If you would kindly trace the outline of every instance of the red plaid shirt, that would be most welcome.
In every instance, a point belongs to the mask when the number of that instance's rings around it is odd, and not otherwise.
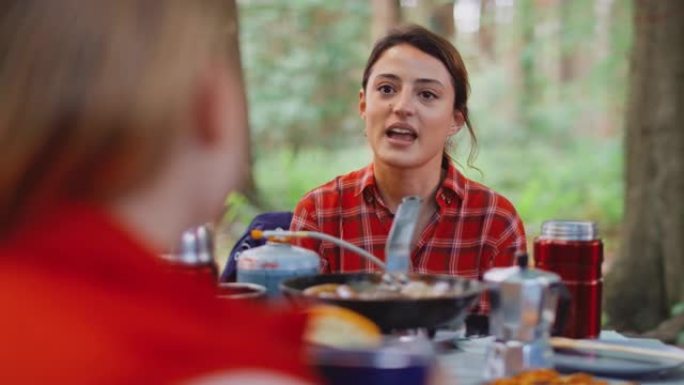
[[[445,160],[446,176],[436,192],[437,210],[422,232],[411,255],[411,270],[418,273],[448,274],[481,279],[485,271],[492,267],[513,265],[515,254],[526,251],[526,239],[523,225],[514,207],[507,199],[488,188],[463,176],[450,160]],[[368,251],[382,260],[385,260],[385,244],[394,217],[383,202],[375,182],[373,164],[338,177],[306,194],[295,209],[290,229],[322,232],[345,240]],[[299,244],[320,254],[324,262],[324,272],[375,271],[375,265],[352,252],[340,248],[330,242],[313,239],[301,239]],[[487,312],[489,306],[483,298],[479,312]]]

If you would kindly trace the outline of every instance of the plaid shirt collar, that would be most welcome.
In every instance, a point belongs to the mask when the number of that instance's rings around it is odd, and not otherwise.
[[[457,169],[452,159],[445,154],[442,161],[442,168],[446,168],[446,174],[440,186],[436,192],[437,196],[441,195],[449,205],[455,196],[462,200],[465,196],[467,180]],[[372,162],[371,164],[364,168],[361,173],[356,191],[354,192],[354,196],[358,196],[362,194],[366,197],[372,196],[376,199],[382,202],[376,182],[374,172],[374,166]]]

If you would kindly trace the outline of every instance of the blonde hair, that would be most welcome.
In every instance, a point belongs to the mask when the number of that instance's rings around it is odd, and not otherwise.
[[[0,173],[0,232],[25,213],[64,200],[101,200],[122,193],[151,175],[164,160],[172,141],[182,130],[179,112],[192,96],[192,87],[203,66],[222,52],[228,52],[228,41],[220,16],[224,9],[214,0],[9,0],[0,9],[0,152],[2,158]]]

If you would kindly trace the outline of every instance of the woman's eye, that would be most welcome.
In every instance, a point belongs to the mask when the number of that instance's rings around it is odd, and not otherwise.
[[[421,91],[419,94],[419,95],[422,99],[431,100],[438,98],[436,97],[438,96],[434,93],[430,91]]]
[[[378,91],[382,94],[390,94],[394,92],[394,88],[389,85],[382,85],[378,87]]]

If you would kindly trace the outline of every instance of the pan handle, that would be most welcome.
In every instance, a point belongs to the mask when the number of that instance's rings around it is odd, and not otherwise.
[[[469,314],[465,320],[465,327],[466,325],[465,336],[470,337],[489,336],[490,332],[489,316],[481,314]]]

